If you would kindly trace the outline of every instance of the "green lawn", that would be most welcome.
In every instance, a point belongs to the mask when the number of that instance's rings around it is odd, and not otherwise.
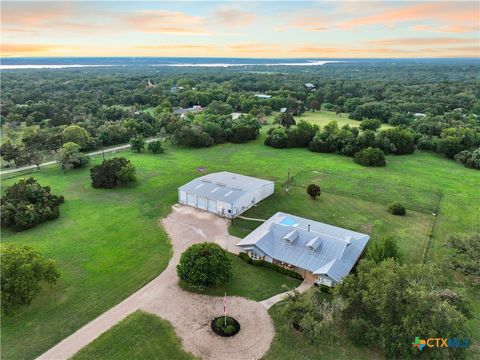
[[[95,359],[110,360],[132,359],[141,360],[159,359],[192,360],[197,358],[183,350],[181,343],[169,322],[161,319],[157,316],[139,311],[137,311],[113,327],[75,355],[72,360],[90,360]]]
[[[265,300],[277,294],[299,286],[301,281],[276,272],[270,269],[245,263],[245,262],[235,255],[229,254],[228,255],[232,262],[233,278],[229,284],[216,288],[208,288],[202,291],[191,287],[184,283],[180,283],[183,289],[213,296],[224,296],[225,290],[228,296],[240,296],[257,301]]]
[[[21,233],[2,232],[2,241],[31,245],[59,263],[62,274],[58,286],[44,290],[31,305],[12,317],[3,316],[1,345],[4,359],[32,359],[139,288],[162,271],[172,254],[166,235],[159,225],[159,220],[167,215],[177,199],[177,187],[200,175],[196,169],[203,166],[210,172],[226,170],[276,180],[276,195],[252,210],[247,214],[265,214],[279,210],[294,212],[304,216],[357,230],[370,231],[374,240],[386,233],[393,233],[411,262],[417,260],[425,239],[425,228],[432,219],[431,210],[436,208],[440,191],[442,196],[426,260],[447,267],[445,244],[450,236],[459,233],[468,234],[479,230],[480,173],[437,155],[421,152],[404,156],[387,156],[386,168],[365,168],[354,163],[351,158],[330,154],[313,153],[305,149],[275,149],[263,145],[263,134],[258,140],[247,144],[225,144],[205,149],[189,149],[167,145],[167,152],[161,155],[124,153],[137,167],[138,183],[130,187],[111,190],[99,190],[91,188],[88,169],[75,170],[65,174],[55,167],[44,169],[34,175],[42,184],[51,186],[54,193],[65,195],[66,201],[61,207],[61,218]],[[311,181],[319,182],[324,191],[319,201],[311,202],[300,187]],[[396,218],[384,211],[386,203],[399,201],[405,204],[409,215],[404,218]],[[296,185],[289,196],[285,195],[282,186],[290,165]],[[480,305],[480,291],[470,286],[468,294],[477,310]],[[473,342],[480,341],[479,326],[472,322]],[[250,225],[240,223],[234,226],[243,236]],[[12,184],[16,179],[2,180],[2,186]]]
[[[244,215],[248,217],[267,219],[279,211],[293,214],[337,226],[370,234],[371,238],[370,244],[385,236],[391,236],[397,239],[400,248],[409,262],[419,262],[427,239],[427,235],[433,220],[433,216],[408,209],[405,217],[391,215],[387,211],[387,207],[379,203],[367,201],[353,197],[348,197],[327,192],[323,194],[316,200],[311,200],[306,193],[305,189],[301,187],[292,187],[287,195],[284,188],[278,188],[274,195],[263,201],[253,208],[247,211]],[[240,219],[235,219],[230,229],[232,235],[244,237],[262,223]]]
[[[295,118],[297,121],[304,120],[318,125],[322,127],[332,121],[337,121],[339,128],[347,124],[354,127],[358,127],[360,125],[360,121],[349,119],[347,113],[343,113],[337,116],[334,112],[323,110],[321,111],[312,112],[310,111],[305,112],[300,116],[296,116]],[[381,129],[392,127],[388,124],[382,124]]]

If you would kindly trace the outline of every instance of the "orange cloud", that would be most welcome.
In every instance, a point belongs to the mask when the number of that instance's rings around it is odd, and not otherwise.
[[[184,35],[209,35],[210,33],[205,30],[205,20],[201,17],[191,15],[177,11],[157,10],[148,10],[126,16],[125,21],[134,28],[134,30],[147,33],[162,33]]]
[[[55,45],[39,44],[6,44],[2,43],[0,46],[1,52],[1,56],[16,56],[14,55],[21,56],[27,54],[43,53],[47,53],[54,50],[58,50],[62,49],[62,46]]]
[[[394,39],[372,40],[367,42],[373,45],[388,46],[394,45],[413,46],[434,45],[438,45],[465,44],[478,44],[478,39],[466,38],[460,38],[438,37],[434,38],[422,37],[417,37],[415,38],[398,38]]]
[[[163,50],[161,49],[170,50],[181,49],[186,50],[184,49],[201,50],[208,50],[213,49],[213,47],[208,45],[185,44],[184,44],[165,44],[161,45],[143,45],[137,46],[138,48],[143,49],[152,49]]]
[[[257,18],[255,14],[250,12],[244,11],[234,7],[229,7],[223,6],[213,11],[211,15],[211,21],[217,25],[238,27],[243,26],[248,26],[252,24]]]

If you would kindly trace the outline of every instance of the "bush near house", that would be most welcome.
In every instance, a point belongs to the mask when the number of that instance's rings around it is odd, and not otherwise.
[[[307,194],[313,199],[315,199],[321,195],[321,189],[319,185],[315,184],[309,184],[306,191],[307,191]]]
[[[283,274],[299,280],[303,280],[303,277],[298,273],[292,270],[286,269],[282,267],[272,263],[262,260],[254,260],[249,257],[248,254],[244,253],[245,252],[240,252],[239,255],[240,258],[247,263],[256,266],[262,266]]]
[[[157,140],[159,141],[153,141],[149,143],[147,147],[148,151],[149,151],[155,154],[163,153],[165,151],[162,145],[161,141]]]
[[[95,166],[90,169],[90,176],[92,180],[92,184],[94,188],[112,188],[118,185],[135,181],[135,169],[131,162],[125,158],[121,157],[117,157],[105,160],[100,164]]]
[[[179,264],[177,266],[177,273],[180,279],[193,286],[201,288],[208,287],[216,287],[222,284],[228,283],[232,277],[232,264],[225,251],[218,244],[205,242],[190,246],[181,256]]]
[[[32,177],[26,180],[22,179],[15,184],[7,188],[1,200],[1,221],[2,227],[9,228],[15,231],[22,231],[33,227],[46,221],[58,218],[59,214],[59,205],[64,202],[64,197],[55,195],[51,193],[50,186],[43,187]]]
[[[406,210],[404,206],[400,203],[398,202],[394,202],[389,206],[388,211],[389,212],[394,215],[397,215],[402,216],[406,215]]]

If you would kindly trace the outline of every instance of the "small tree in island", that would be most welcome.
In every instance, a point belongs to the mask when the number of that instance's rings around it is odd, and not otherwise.
[[[307,194],[314,200],[321,195],[321,189],[319,185],[315,184],[309,184],[307,188]]]
[[[232,277],[232,264],[225,251],[218,244],[205,242],[193,245],[186,250],[181,256],[179,264],[177,266],[177,274],[181,280],[190,285],[198,288],[213,287],[217,287],[230,281]]]

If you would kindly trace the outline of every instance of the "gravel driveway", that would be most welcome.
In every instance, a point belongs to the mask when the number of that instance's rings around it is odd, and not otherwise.
[[[155,279],[119,304],[89,323],[42,355],[38,359],[67,359],[131,313],[139,309],[156,314],[172,323],[186,350],[204,359],[257,359],[263,356],[269,348],[274,335],[274,328],[266,307],[257,302],[238,297],[228,297],[228,313],[241,323],[241,331],[232,338],[222,338],[214,334],[210,328],[210,323],[213,318],[223,314],[223,297],[213,297],[186,292],[179,287],[176,266],[183,251],[192,244],[207,241],[215,242],[232,252],[239,252],[234,244],[240,240],[228,234],[229,220],[217,216],[210,213],[175,204],[171,213],[162,223],[170,237],[173,249],[173,255],[166,269]]]

